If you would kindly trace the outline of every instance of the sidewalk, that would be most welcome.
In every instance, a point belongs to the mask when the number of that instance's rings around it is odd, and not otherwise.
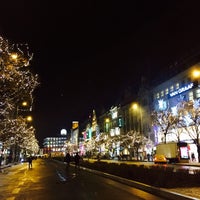
[[[0,166],[0,173],[2,173],[4,169],[9,168],[7,167],[12,167],[14,165],[20,164],[18,163],[14,162],[16,163],[11,163],[3,165]]]

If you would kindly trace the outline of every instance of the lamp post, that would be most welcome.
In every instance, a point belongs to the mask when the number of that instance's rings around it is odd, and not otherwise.
[[[140,133],[143,133],[143,118],[142,113],[141,106],[138,105],[138,103],[134,103],[132,106],[132,109],[137,112],[139,113],[139,129]]]
[[[19,116],[20,110],[23,111],[24,111],[24,109],[28,107],[28,102],[26,101],[24,101],[19,104],[21,105],[17,105],[17,114],[16,112],[17,118]]]
[[[105,132],[108,133],[110,128],[110,120],[111,119],[107,118],[105,120]]]

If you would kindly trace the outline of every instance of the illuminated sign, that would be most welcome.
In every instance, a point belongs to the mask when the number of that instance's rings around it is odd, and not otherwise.
[[[158,104],[159,110],[163,110],[167,109],[167,102],[165,100],[161,99],[159,101],[158,99]]]
[[[114,129],[111,129],[110,131],[110,135],[113,136],[115,135]]]
[[[72,124],[72,129],[74,129],[78,128],[79,124],[78,126],[78,121],[73,121]]]
[[[116,111],[112,113],[112,119],[116,119],[117,118],[117,114],[118,114]]]
[[[112,119],[116,119],[118,115],[118,111],[117,107],[115,107],[111,109],[110,110],[112,117]]]
[[[179,94],[180,94],[186,91],[191,89],[192,88],[194,84],[192,83],[191,83],[187,85],[183,87],[182,87],[175,91],[169,94],[171,98],[172,97],[176,95]]]

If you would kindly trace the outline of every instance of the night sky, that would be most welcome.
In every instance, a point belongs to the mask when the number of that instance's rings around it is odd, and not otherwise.
[[[44,137],[51,136],[58,136],[62,128],[70,130],[72,121],[77,119],[80,123],[88,118],[94,108],[98,116],[102,109],[108,109],[117,102],[123,90],[131,86],[133,93],[137,91],[142,75],[151,81],[164,76],[168,70],[172,70],[189,57],[196,55],[200,49],[200,20],[199,9],[200,3],[197,1],[188,1],[184,0],[176,1],[108,1],[71,1],[23,0],[10,2],[9,1],[1,3],[0,22],[0,31],[2,36],[14,43],[27,43],[34,55],[33,60],[30,67],[33,72],[38,74],[40,79],[40,85],[36,90],[34,94],[34,109],[33,113],[37,139],[42,143]]]

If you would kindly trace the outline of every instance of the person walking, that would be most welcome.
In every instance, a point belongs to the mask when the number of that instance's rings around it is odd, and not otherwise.
[[[70,165],[71,158],[69,153],[67,153],[65,157],[65,160],[67,164],[66,165],[67,169]]]
[[[74,157],[75,164],[75,168],[80,168],[80,157],[78,153],[78,151]]]
[[[193,153],[192,152],[191,156],[193,163],[196,159],[195,158],[195,154]]]
[[[29,156],[28,159],[28,165],[29,169],[32,168],[32,160],[33,160],[32,156]]]

